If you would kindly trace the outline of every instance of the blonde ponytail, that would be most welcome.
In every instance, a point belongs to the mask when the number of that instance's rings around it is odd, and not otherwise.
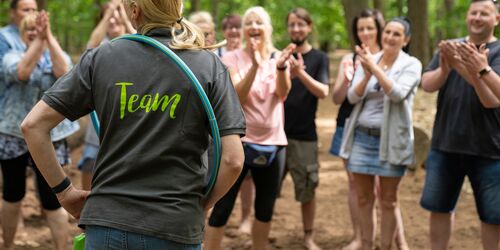
[[[183,0],[125,0],[129,3],[136,3],[142,12],[142,23],[138,29],[139,34],[145,34],[156,28],[166,28],[171,29],[172,39],[169,46],[174,49],[213,49],[224,45],[224,43],[220,43],[212,46],[205,46],[205,39],[203,33],[198,27],[184,18],[182,18],[182,5]]]
[[[170,44],[172,48],[177,49],[205,49],[205,39],[203,34],[199,28],[195,25],[189,21],[182,18],[179,23],[179,28],[178,30],[175,24],[172,28],[172,36],[173,38]]]

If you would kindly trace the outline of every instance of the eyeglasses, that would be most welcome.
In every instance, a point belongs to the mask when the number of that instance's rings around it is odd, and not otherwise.
[[[226,26],[228,27],[224,27],[223,30],[239,29],[241,29],[241,26]]]
[[[294,28],[296,26],[299,28],[303,28],[307,26],[307,24],[301,23],[291,23],[286,26],[289,28]]]

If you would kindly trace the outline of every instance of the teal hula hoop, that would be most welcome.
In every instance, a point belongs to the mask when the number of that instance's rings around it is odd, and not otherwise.
[[[204,194],[207,195],[212,189],[215,184],[220,166],[221,156],[221,142],[219,130],[216,118],[209,99],[200,83],[194,74],[181,58],[176,55],[171,49],[156,40],[146,36],[137,34],[125,35],[114,39],[111,41],[122,39],[136,41],[150,45],[160,50],[164,54],[168,56],[181,70],[189,80],[202,102],[203,107],[208,117],[209,124],[214,145],[213,169],[209,169],[210,173],[210,177],[207,185],[204,189]],[[90,114],[95,131],[99,134],[100,128],[99,120],[95,111]]]

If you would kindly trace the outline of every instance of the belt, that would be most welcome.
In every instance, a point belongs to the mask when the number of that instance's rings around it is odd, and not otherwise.
[[[381,132],[380,128],[370,128],[359,126],[355,128],[357,129],[356,130],[364,133],[369,135],[370,136],[376,137],[380,137],[381,133]]]

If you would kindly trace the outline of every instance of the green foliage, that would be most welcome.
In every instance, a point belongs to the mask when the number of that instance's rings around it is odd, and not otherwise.
[[[61,44],[61,46],[71,53],[81,53],[85,48],[88,40],[93,29],[96,24],[96,18],[99,14],[99,8],[95,5],[93,0],[79,0],[77,1],[48,1],[48,10],[50,14],[52,30],[57,37]]]
[[[9,21],[9,1],[0,1],[0,24],[2,24],[3,25],[8,23]]]
[[[452,11],[446,11],[444,5],[442,1],[432,1],[429,5],[429,16],[430,20],[434,20],[429,22],[429,29],[431,40],[431,46],[435,47],[440,40],[461,37],[467,35],[467,28],[465,22],[466,14],[471,0],[455,0],[455,5]]]
[[[265,1],[232,0],[230,1],[219,1],[218,10],[219,15],[216,19],[219,25],[225,15],[233,13],[243,15],[246,9],[259,4],[259,2],[264,3],[262,6],[267,10],[271,17],[273,26],[273,39],[277,48],[284,48],[289,42],[285,22],[288,12],[297,7],[302,7],[306,9],[311,13],[314,24],[314,32],[310,40],[317,46],[328,44],[332,49],[338,47],[344,47],[348,46],[347,33],[344,27],[344,12],[339,0],[331,1],[314,1],[306,0],[286,1],[282,0],[278,1],[273,1],[269,0]],[[201,7],[202,9],[211,11],[213,7],[212,1],[202,1]],[[186,1],[186,7],[190,10],[190,1]]]
[[[215,13],[215,7],[218,15],[215,19],[218,25],[225,15],[232,13],[243,14],[247,8],[257,5],[261,5],[270,13],[274,28],[273,38],[277,48],[283,48],[289,42],[286,31],[285,19],[288,12],[295,7],[304,7],[311,13],[315,27],[311,39],[312,43],[317,47],[332,49],[339,48],[349,48],[348,33],[345,29],[345,18],[353,18],[345,16],[341,0],[321,0],[317,1],[305,0],[286,1],[282,0],[201,0],[201,9]],[[57,0],[47,1],[53,31],[61,43],[64,49],[74,54],[80,54],[84,49],[91,32],[96,24],[96,20],[99,10],[95,3],[106,1],[86,0],[69,1]],[[470,0],[455,0],[453,8],[449,11],[445,11],[443,0],[429,0],[429,25],[428,29],[431,37],[431,46],[435,46],[439,40],[456,37],[464,36],[467,32],[464,20]],[[384,4],[385,8],[384,12],[387,19],[403,14],[408,12],[406,0],[385,0]],[[5,26],[9,21],[9,0],[0,0],[0,24]],[[185,0],[186,17],[192,9],[192,0]]]

